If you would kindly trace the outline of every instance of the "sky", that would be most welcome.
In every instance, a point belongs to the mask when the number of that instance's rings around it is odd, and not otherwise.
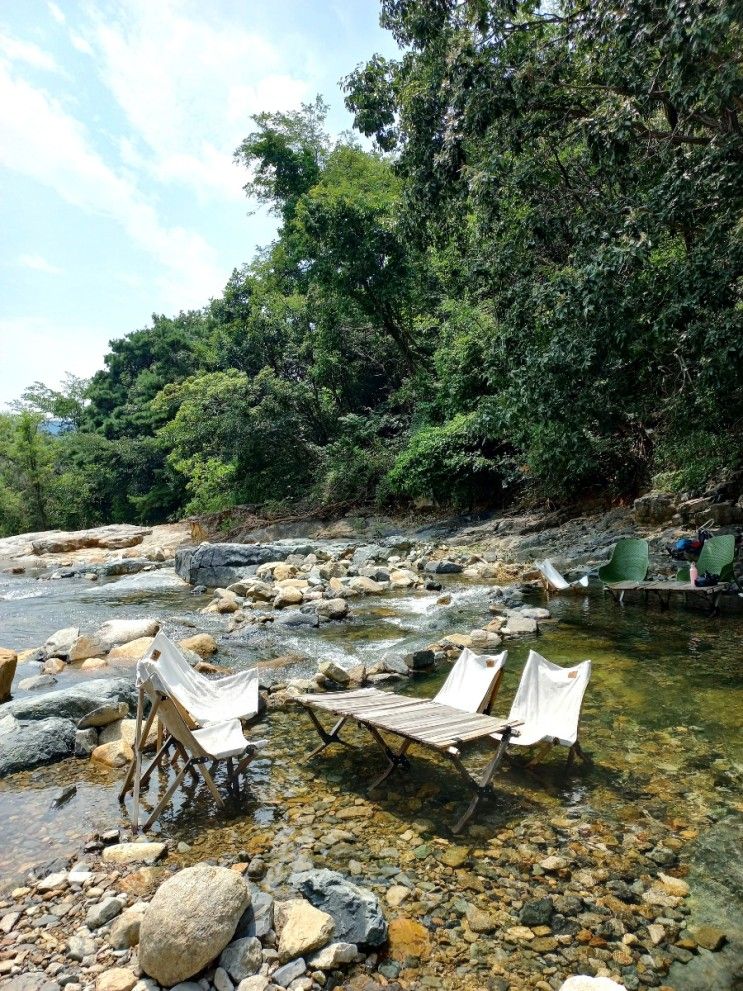
[[[276,220],[247,200],[242,188],[248,175],[233,162],[233,151],[252,127],[251,115],[263,111],[292,110],[320,93],[331,104],[328,126],[336,134],[352,125],[337,82],[376,51],[392,56],[395,42],[378,26],[379,0],[31,0],[0,0],[0,406],[15,399],[35,380],[57,387],[67,372],[86,377],[102,366],[108,341],[149,324],[153,313],[171,314],[201,306],[219,294],[234,268],[253,258],[256,247],[272,242]]]

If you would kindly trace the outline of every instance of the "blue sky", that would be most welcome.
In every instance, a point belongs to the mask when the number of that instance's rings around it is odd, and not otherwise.
[[[241,188],[247,177],[232,161],[233,150],[251,129],[251,115],[262,110],[289,110],[321,93],[331,105],[329,127],[336,133],[350,126],[337,80],[376,51],[394,54],[394,41],[378,27],[378,0],[55,0],[4,0],[0,7],[0,403],[12,401],[35,379],[58,385],[66,372],[87,376],[101,366],[108,340],[149,324],[152,313],[171,313],[202,305],[219,293],[233,268],[251,258],[257,246],[269,243],[275,234],[274,219],[248,202]]]

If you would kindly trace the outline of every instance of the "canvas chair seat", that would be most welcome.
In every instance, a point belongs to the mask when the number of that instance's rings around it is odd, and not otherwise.
[[[540,572],[544,580],[548,587],[555,591],[565,591],[571,589],[587,588],[589,583],[588,574],[575,581],[570,582],[561,574],[553,564],[549,558],[542,561],[535,561],[535,566]]]
[[[591,661],[587,660],[567,669],[553,663],[531,650],[524,668],[516,694],[509,713],[509,720],[518,720],[522,722],[518,737],[513,737],[510,743],[523,747],[530,747],[543,743],[573,747],[577,744],[581,707],[591,672]]]
[[[219,723],[213,723],[203,728],[192,731],[192,736],[207,755],[214,759],[223,759],[240,756],[245,753],[248,743],[243,734],[242,728],[239,720],[235,719]]]

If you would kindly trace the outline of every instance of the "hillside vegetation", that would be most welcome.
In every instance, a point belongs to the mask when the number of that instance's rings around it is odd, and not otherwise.
[[[234,272],[221,295],[196,312],[153,316],[152,325],[113,342],[103,370],[58,392],[36,383],[15,413],[0,417],[0,533],[118,521],[155,521],[242,504],[435,501],[441,504],[504,504],[522,495],[562,502],[593,494],[629,496],[658,476],[666,488],[693,489],[722,469],[743,464],[743,134],[741,2],[630,0],[540,4],[481,0],[382,0],[382,20],[401,47],[396,62],[375,56],[342,81],[348,107],[374,150],[364,150],[352,136],[328,136],[322,99],[291,114],[259,114],[235,155],[251,176],[245,194],[270,206],[281,222],[276,241]],[[41,428],[50,412],[68,427],[56,436]]]

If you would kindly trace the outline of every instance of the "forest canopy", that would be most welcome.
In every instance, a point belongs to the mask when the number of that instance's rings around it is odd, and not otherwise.
[[[270,206],[281,224],[275,242],[233,272],[221,295],[196,312],[153,316],[152,324],[111,343],[104,368],[87,383],[71,377],[61,390],[31,385],[14,411],[0,416],[0,533],[131,520],[153,522],[245,504],[399,503],[428,498],[442,505],[503,505],[519,497],[567,502],[590,495],[630,496],[654,480],[667,488],[694,489],[723,469],[743,466],[743,140],[742,3],[698,0],[525,3],[482,0],[382,0],[382,22],[401,47],[396,61],[374,56],[343,79],[346,104],[364,141],[329,135],[322,98],[291,113],[259,113],[234,157],[250,174],[246,195]]]

